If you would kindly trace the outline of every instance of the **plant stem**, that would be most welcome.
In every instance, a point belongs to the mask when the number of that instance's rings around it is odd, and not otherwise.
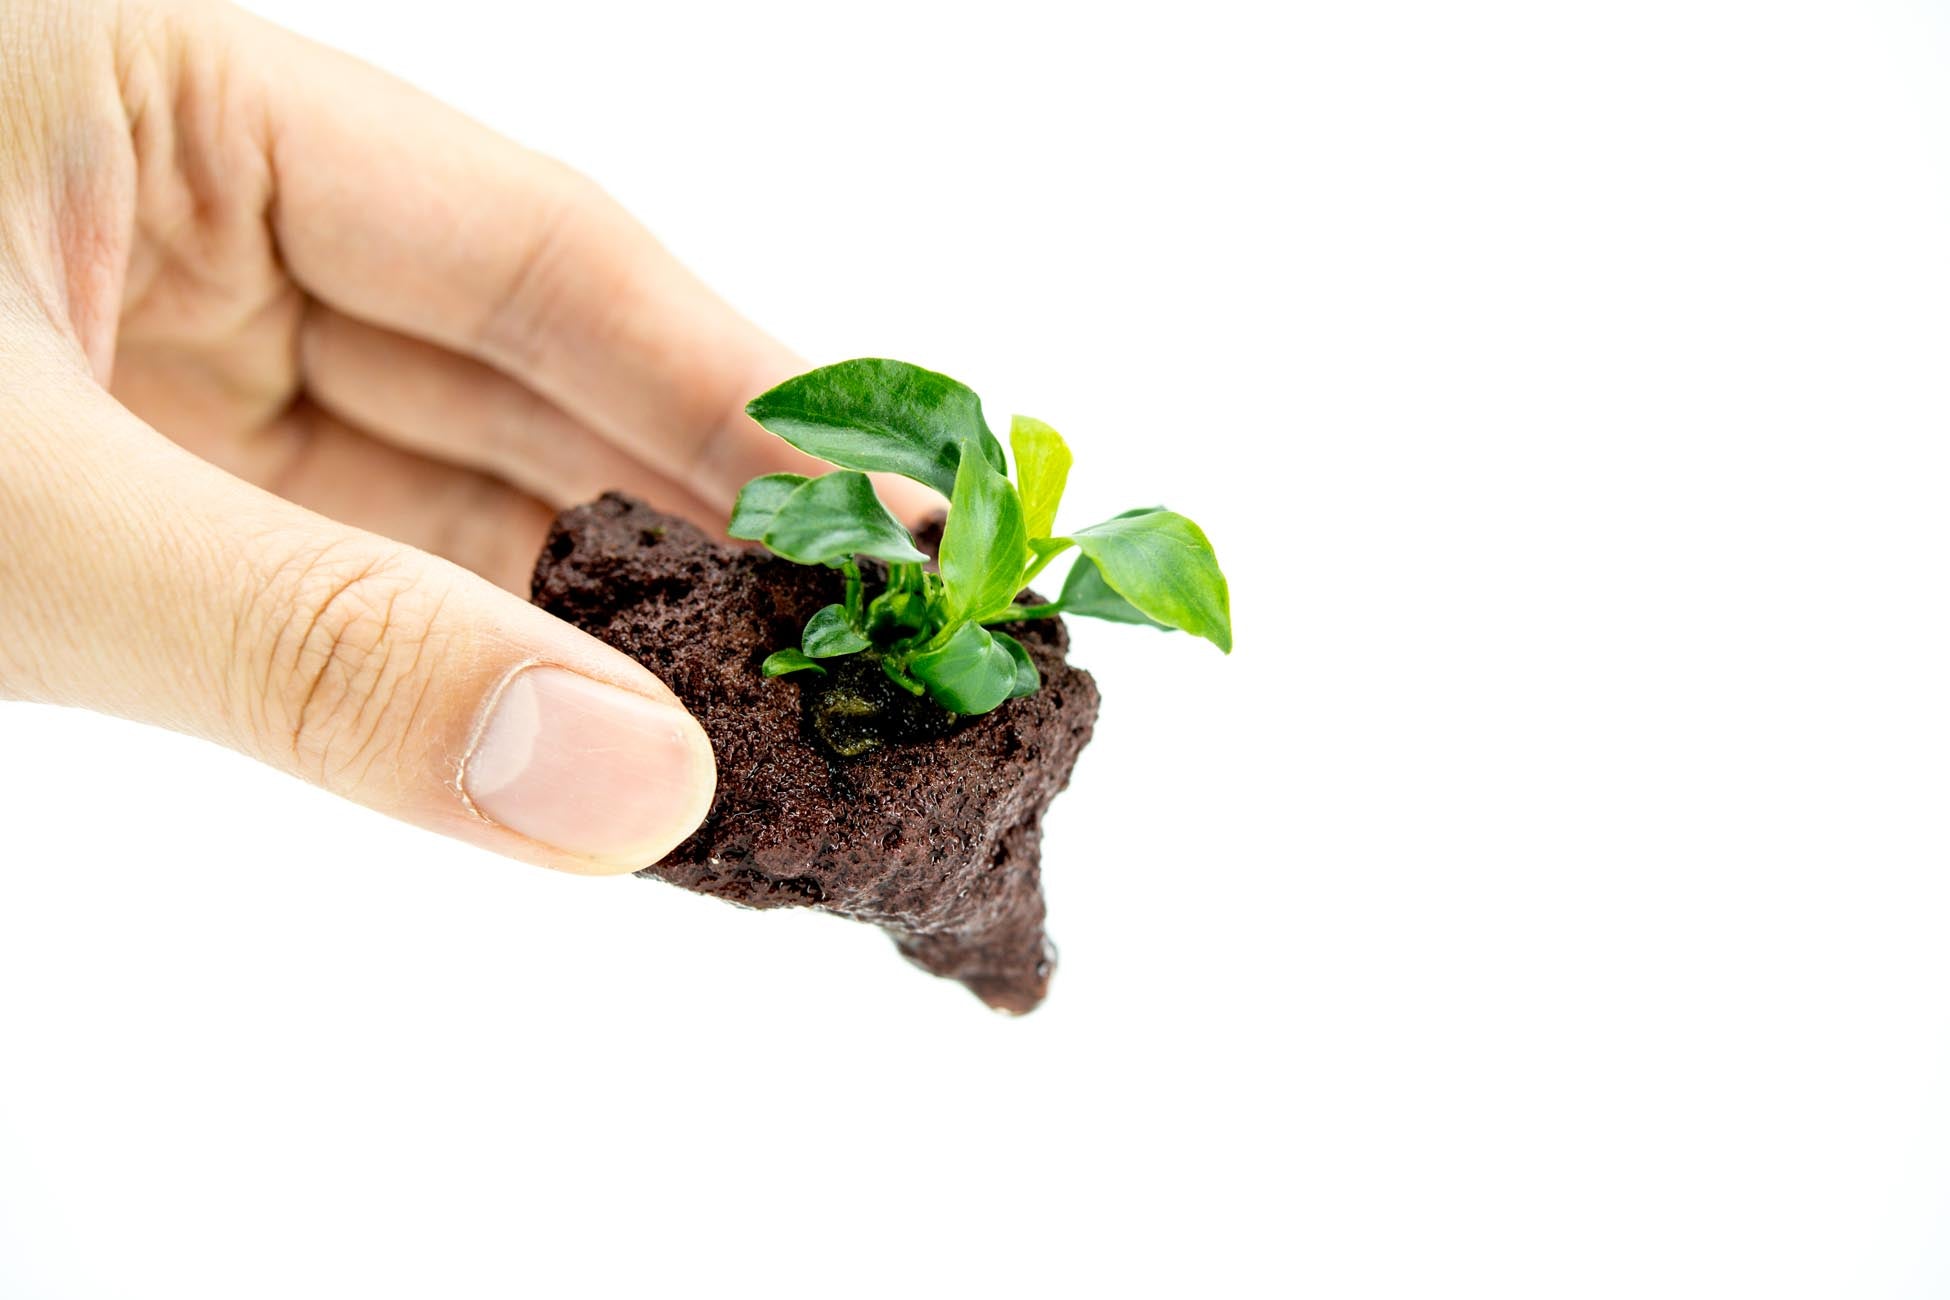
[[[985,619],[984,622],[999,622],[1016,621],[1057,616],[1062,612],[1060,603],[1051,602],[1032,606],[1012,605],[1008,606],[992,619]]]
[[[963,624],[962,622],[948,622],[941,627],[923,644],[916,649],[915,653],[928,653],[939,649],[946,645],[953,635]]]
[[[848,620],[857,630],[862,618],[862,599],[863,581],[861,572],[855,559],[849,558],[843,565],[845,584],[844,606]]]
[[[1062,551],[1056,550],[1034,558],[1026,568],[1021,577],[1018,584],[1018,590],[1029,585]]]
[[[912,694],[918,696],[924,694],[926,689],[924,685],[910,677],[900,668],[896,666],[893,658],[882,658],[883,671],[895,683]]]

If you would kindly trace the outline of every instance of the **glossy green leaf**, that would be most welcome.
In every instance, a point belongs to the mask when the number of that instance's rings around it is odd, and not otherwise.
[[[925,684],[931,697],[954,713],[971,715],[989,712],[1010,697],[1019,677],[1015,657],[989,632],[976,623],[963,624],[941,649],[913,657],[906,669],[911,676]]]
[[[1163,630],[1172,630],[1167,625],[1150,618],[1111,588],[1104,580],[1095,562],[1087,556],[1080,556],[1070,571],[1057,604],[1064,613],[1098,618],[1109,621],[1150,626]]]
[[[1040,673],[1024,646],[1015,638],[1005,633],[992,632],[993,639],[1007,651],[1016,664],[1016,679],[1009,698],[1016,698],[1033,694],[1041,685]]]
[[[1073,456],[1059,433],[1048,424],[1018,414],[1012,419],[1010,439],[1015,465],[1015,476],[1022,500],[1025,521],[1030,539],[1048,538],[1052,532],[1057,511],[1073,461]]]
[[[831,604],[816,612],[805,626],[802,638],[802,648],[805,654],[813,658],[824,658],[853,653],[869,648],[869,639],[852,628],[843,605]]]
[[[893,562],[923,562],[927,557],[913,545],[912,535],[883,507],[866,475],[852,471],[837,471],[805,482],[780,506],[762,540],[769,549],[788,559],[807,564],[833,563],[853,555],[867,555]]]
[[[1168,510],[1156,509],[1130,513],[1075,532],[1072,539],[1101,572],[1104,583],[1143,614],[1159,622],[1204,637],[1229,653],[1232,642],[1227,584],[1208,539],[1193,521]]]
[[[762,476],[751,480],[741,490],[734,506],[727,532],[731,538],[756,541],[762,540],[780,509],[795,491],[809,481],[806,476],[783,473]]]
[[[899,361],[866,358],[829,365],[790,379],[752,400],[745,410],[762,426],[804,451],[848,469],[898,473],[951,495],[963,445],[981,446],[984,457],[999,472],[1007,468],[1002,449],[983,418],[978,395],[950,377]]]
[[[986,615],[1007,605],[1019,589],[1028,543],[1021,502],[1010,480],[977,457],[969,457],[960,465],[940,548],[938,567],[945,589],[949,622]]]
[[[769,678],[796,671],[809,669],[824,675],[825,669],[798,649],[783,649],[768,656],[761,666],[762,676]]]

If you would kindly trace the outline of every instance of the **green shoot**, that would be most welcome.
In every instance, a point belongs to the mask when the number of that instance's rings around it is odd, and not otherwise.
[[[1073,459],[1058,431],[1037,420],[1016,416],[1010,429],[1015,478],[973,392],[949,377],[898,361],[863,358],[821,368],[782,383],[746,406],[753,419],[794,446],[843,468],[817,478],[775,473],[752,480],[737,498],[729,535],[758,542],[789,561],[838,567],[846,574],[845,600],[813,613],[798,647],[776,651],[762,666],[767,677],[805,670],[824,672],[820,660],[861,653],[877,658],[890,680],[956,714],[982,714],[1039,688],[1040,677],[1024,646],[995,626],[1063,613],[1192,632],[1231,652],[1228,586],[1205,534],[1189,518],[1158,507],[1140,509],[1058,536],[1054,525]],[[936,571],[930,571],[911,535],[881,504],[865,472],[893,472],[933,487],[951,499]],[[1025,606],[1016,599],[1056,556],[1074,547],[1079,553],[1057,601]],[[886,576],[869,598],[859,558],[883,561]]]

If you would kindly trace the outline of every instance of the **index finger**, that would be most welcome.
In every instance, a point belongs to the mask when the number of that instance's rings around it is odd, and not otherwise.
[[[742,317],[679,263],[613,199],[575,171],[513,143],[377,69],[254,20],[251,39],[276,55],[265,80],[269,156],[276,180],[273,232],[290,273],[310,294],[350,315],[424,338],[491,364],[542,394],[630,453],[727,511],[742,483],[769,471],[816,473],[824,466],[761,430],[742,413],[749,398],[805,367],[792,353]],[[903,480],[881,481],[882,495],[897,513],[915,520],[939,506],[931,491]]]

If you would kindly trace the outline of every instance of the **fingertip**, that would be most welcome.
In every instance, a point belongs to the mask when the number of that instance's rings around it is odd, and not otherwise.
[[[710,740],[694,717],[672,701],[653,698],[549,664],[518,669],[491,698],[461,767],[461,790],[470,808],[479,818],[554,851],[545,858],[552,865],[583,874],[622,874],[654,864],[689,837],[707,817],[715,794],[716,765]]]

